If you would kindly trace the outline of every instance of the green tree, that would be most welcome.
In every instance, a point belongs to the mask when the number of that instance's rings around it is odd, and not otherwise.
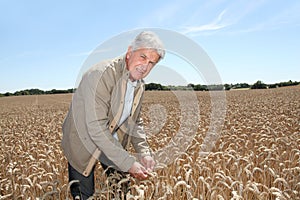
[[[232,84],[224,84],[225,91],[226,90],[230,90],[232,88]]]
[[[7,92],[3,95],[6,96],[12,96],[13,94],[9,92]]]
[[[267,87],[267,85],[261,81],[259,80],[251,86],[251,89],[266,89]]]
[[[148,83],[150,84],[146,84],[145,87],[146,90],[163,90],[163,88],[161,84],[153,83]]]

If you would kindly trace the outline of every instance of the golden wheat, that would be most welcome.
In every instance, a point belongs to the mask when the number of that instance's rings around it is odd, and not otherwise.
[[[226,114],[223,129],[216,133],[210,128],[211,124],[223,123],[220,119],[212,122],[211,115],[212,106],[221,106],[217,104],[212,104],[209,92],[195,92],[199,101],[197,105],[189,98],[185,98],[185,91],[177,93],[160,91],[147,91],[144,98],[142,115],[145,125],[145,130],[149,135],[149,142],[158,162],[155,171],[150,173],[147,180],[140,181],[128,176],[115,183],[110,183],[100,165],[96,165],[96,190],[93,199],[110,199],[114,196],[130,199],[235,199],[300,199],[300,100],[300,86],[265,90],[231,91],[226,92]],[[62,134],[61,126],[71,100],[71,95],[44,95],[42,96],[29,96],[0,98],[0,132],[1,142],[0,165],[0,199],[70,199],[70,186],[74,182],[68,183],[67,168],[67,162],[62,153],[60,143]],[[130,191],[126,195],[120,190],[121,184],[130,181]],[[225,113],[215,112],[216,117]],[[194,113],[197,109],[201,113]],[[113,193],[118,190],[118,194]]]

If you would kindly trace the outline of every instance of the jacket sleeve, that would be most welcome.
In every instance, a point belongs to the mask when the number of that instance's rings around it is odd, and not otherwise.
[[[146,134],[144,131],[143,125],[143,121],[139,114],[136,122],[134,125],[133,132],[131,138],[131,142],[135,150],[138,154],[140,158],[145,156],[150,155],[151,157],[151,151],[147,142]]]
[[[120,170],[124,171],[128,171],[129,169],[135,161],[134,157],[130,155],[112,135],[109,129],[109,115],[111,103],[110,101],[113,88],[118,80],[114,80],[115,78],[112,73],[108,73],[108,71],[113,69],[107,69],[102,72],[95,70],[88,73],[84,76],[82,82],[83,84],[81,93],[83,97],[84,104],[85,110],[85,120],[86,128],[91,139],[98,148],[105,154],[107,158],[115,164]],[[108,79],[110,81],[105,81]]]

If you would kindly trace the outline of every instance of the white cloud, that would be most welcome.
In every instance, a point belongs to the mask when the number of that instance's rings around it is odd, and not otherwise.
[[[226,10],[224,10],[217,16],[218,17],[211,22],[211,23],[199,26],[194,26],[184,27],[184,30],[181,32],[184,34],[188,34],[198,32],[207,31],[218,30],[226,27],[230,25],[230,23],[224,23],[222,19],[223,19],[223,17],[226,12]]]
[[[107,52],[111,51],[111,49],[109,48],[105,49],[92,50],[83,52],[82,52],[71,54],[68,56],[75,57],[88,56],[92,54],[95,54]]]
[[[199,10],[194,13],[193,18],[189,20],[189,24],[197,24],[196,19],[198,22],[200,18],[203,21],[201,25],[185,25],[181,30],[182,34],[187,34],[196,35],[205,33],[206,34],[213,34],[220,30],[230,30],[227,28],[233,29],[239,26],[235,25],[244,25],[242,21],[259,9],[266,1],[262,0],[260,1],[252,1],[248,2],[242,1],[237,1],[233,2],[229,1],[218,2],[218,4],[213,1],[208,5],[205,6],[205,10],[202,6]],[[217,13],[213,19],[209,21],[208,17],[212,13]],[[245,28],[249,30],[249,27]],[[257,29],[256,25],[255,26]]]
[[[284,28],[286,28],[290,26],[296,27],[300,25],[300,2],[294,2],[289,5],[286,4],[286,3],[274,5],[274,2],[267,2],[270,4],[275,7],[271,10],[273,11],[268,14],[264,14],[264,8],[261,10],[259,14],[263,15],[261,16],[259,21],[255,21],[253,24],[249,24],[247,25],[249,26],[238,29],[232,30],[226,33],[232,34],[236,34],[253,32],[269,30],[276,30]],[[270,6],[270,5],[265,5],[267,6],[265,7]]]
[[[82,52],[71,54],[68,56],[74,57],[78,57],[90,55],[92,52],[93,51],[85,51],[87,52]]]
[[[290,25],[299,25],[300,21],[300,11],[299,13],[300,7],[300,2],[296,1],[295,2],[282,10],[283,11],[279,13],[274,15],[268,22],[271,26],[280,27]]]

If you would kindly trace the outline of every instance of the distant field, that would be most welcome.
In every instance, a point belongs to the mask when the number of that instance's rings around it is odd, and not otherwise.
[[[229,89],[232,90],[250,90],[252,88],[235,88],[233,89]]]
[[[191,123],[199,124],[195,137],[191,140],[187,151],[168,165],[160,167],[145,181],[138,181],[130,177],[131,183],[131,192],[127,194],[128,199],[253,199],[300,199],[300,86],[273,89],[259,90],[242,90],[226,91],[226,116],[223,128],[212,151],[207,156],[199,156],[200,149],[209,127],[210,120],[211,100],[208,92],[196,92],[200,113],[200,121]],[[0,199],[29,199],[44,198],[63,199],[70,198],[68,191],[67,162],[62,153],[60,143],[62,134],[61,126],[71,101],[72,95],[68,94],[60,95],[51,95],[6,97],[0,98],[0,134],[1,138],[0,171]],[[157,151],[169,143],[180,127],[181,118],[183,114],[180,109],[178,101],[172,92],[164,91],[147,91],[144,99],[142,117],[145,123],[145,130],[152,134],[149,138],[149,143],[153,151]],[[96,192],[95,197],[99,199],[110,199],[111,189],[107,184],[100,165],[96,167]],[[192,106],[191,102],[186,101],[186,106]]]

